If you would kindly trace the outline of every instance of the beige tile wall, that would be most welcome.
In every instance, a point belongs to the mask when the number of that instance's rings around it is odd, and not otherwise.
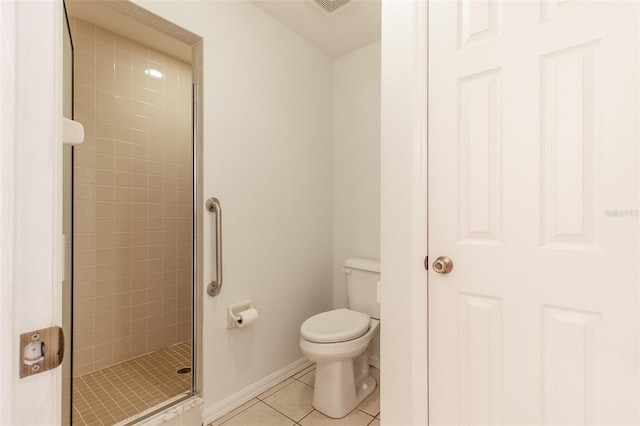
[[[86,142],[75,148],[74,167],[74,376],[81,375],[191,338],[191,248],[192,220],[191,65],[73,17],[71,21],[75,52],[75,118],[85,126]],[[144,71],[153,68],[165,73],[162,79],[150,77]]]

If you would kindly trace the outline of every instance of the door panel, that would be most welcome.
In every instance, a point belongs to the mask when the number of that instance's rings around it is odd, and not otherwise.
[[[429,414],[431,424],[638,424],[639,377],[638,358],[639,272],[638,229],[638,78],[640,71],[638,48],[639,11],[637,2],[466,1],[429,3],[429,257],[448,256],[455,262],[452,273],[444,275],[429,271]]]

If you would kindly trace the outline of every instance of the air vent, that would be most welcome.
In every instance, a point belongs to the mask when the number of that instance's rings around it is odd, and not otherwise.
[[[333,13],[338,9],[342,7],[352,0],[311,0],[315,3],[321,7],[325,11],[329,13]]]

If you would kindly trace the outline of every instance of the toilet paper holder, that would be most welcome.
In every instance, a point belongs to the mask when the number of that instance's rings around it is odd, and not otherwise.
[[[227,306],[227,328],[231,328],[238,327],[238,324],[241,324],[242,320],[239,313],[250,309],[254,309],[251,300],[245,300],[239,302],[233,303]]]

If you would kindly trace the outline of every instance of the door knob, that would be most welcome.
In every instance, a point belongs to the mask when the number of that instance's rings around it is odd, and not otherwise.
[[[433,263],[433,270],[438,273],[443,274],[447,274],[451,272],[453,268],[453,261],[449,257],[445,256],[439,256]]]

